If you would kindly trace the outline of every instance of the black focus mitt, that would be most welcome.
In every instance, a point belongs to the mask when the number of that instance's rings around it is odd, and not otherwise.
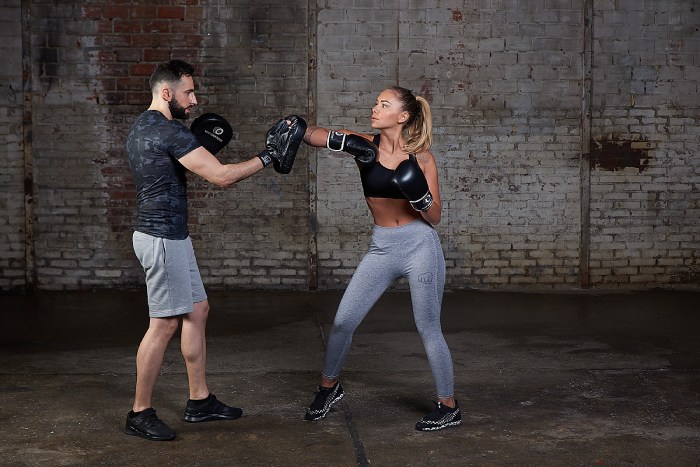
[[[194,120],[191,125],[190,128],[204,148],[208,150],[211,154],[215,154],[228,144],[232,138],[233,132],[231,127],[227,121],[221,116],[214,113],[205,113]]]
[[[273,127],[269,129],[266,135],[266,149],[258,155],[266,167],[271,161],[276,172],[283,174],[288,174],[291,170],[299,147],[302,141],[308,125],[304,119],[295,115],[291,115],[279,120]]]

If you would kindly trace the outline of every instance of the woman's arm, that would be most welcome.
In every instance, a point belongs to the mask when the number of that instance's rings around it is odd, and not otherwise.
[[[308,144],[315,147],[325,147],[334,151],[344,151],[354,156],[357,163],[366,166],[375,162],[379,151],[377,147],[371,140],[370,135],[364,135],[346,130],[331,130],[315,126],[307,127],[304,137],[304,141]]]
[[[305,143],[311,146],[318,147],[327,147],[327,141],[330,130],[316,126],[308,126],[303,139]]]
[[[417,156],[419,163],[419,165],[423,171],[431,194],[433,198],[433,202],[429,209],[425,211],[421,211],[423,218],[431,224],[436,226],[441,220],[441,201],[439,189],[439,184],[437,166],[434,158],[430,150]]]

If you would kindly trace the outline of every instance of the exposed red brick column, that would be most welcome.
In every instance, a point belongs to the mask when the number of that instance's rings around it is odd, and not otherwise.
[[[203,10],[198,1],[183,0],[176,1],[174,5],[148,5],[128,4],[106,5],[102,2],[86,2],[83,9],[85,17],[98,22],[99,26],[95,41],[95,47],[101,49],[97,57],[102,74],[99,79],[102,85],[102,97],[107,104],[128,105],[140,105],[151,101],[147,91],[147,79],[156,63],[175,58],[186,60],[196,65],[199,61],[203,43],[202,24]]]
[[[106,104],[105,120],[110,132],[106,135],[106,157],[95,161],[100,164],[108,196],[107,205],[107,220],[112,231],[118,233],[130,233],[135,211],[135,192],[124,152],[124,143],[129,126],[129,120],[145,109],[150,102],[148,79],[156,64],[174,58],[185,60],[198,67],[203,43],[202,25],[203,9],[196,0],[182,0],[170,5],[146,5],[133,3],[115,4],[93,1],[84,3],[83,12],[85,19],[97,22],[94,57],[98,71],[95,81],[99,84],[95,97],[98,104]]]

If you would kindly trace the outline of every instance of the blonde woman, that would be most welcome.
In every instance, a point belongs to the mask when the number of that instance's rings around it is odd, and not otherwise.
[[[416,429],[423,431],[438,430],[462,424],[459,406],[454,397],[454,382],[452,358],[441,329],[440,316],[445,277],[445,262],[439,238],[433,226],[441,221],[441,204],[436,163],[430,149],[432,142],[432,119],[428,101],[397,85],[380,93],[372,110],[371,124],[376,134],[360,134],[346,130],[335,131],[317,127],[308,127],[303,141],[310,145],[348,153],[354,156],[358,165],[365,198],[374,220],[371,243],[368,251],[356,269],[339,305],[328,340],[320,385],[305,416],[306,420],[315,421],[327,417],[332,405],[341,400],[344,394],[339,378],[355,330],[379,298],[397,278],[407,277],[410,288],[415,322],[425,348],[435,383],[437,394],[436,409],[416,423]]]

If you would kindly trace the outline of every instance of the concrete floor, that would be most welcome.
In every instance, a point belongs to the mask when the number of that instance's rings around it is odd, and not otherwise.
[[[134,354],[146,327],[145,292],[45,293],[30,296],[0,295],[0,465],[331,465],[335,466],[472,465],[589,465],[692,466],[700,463],[700,293],[687,291],[599,294],[528,294],[467,291],[445,294],[443,327],[454,357],[457,392],[463,411],[463,426],[434,433],[415,432],[414,423],[432,407],[433,387],[424,352],[413,323],[408,295],[399,291],[386,294],[357,331],[342,379],[347,397],[320,423],[301,420],[317,383],[326,335],[341,293],[209,292],[212,306],[208,335],[210,387],[221,400],[244,408],[242,420],[189,424],[180,420],[187,395],[186,377],[176,341],[170,346],[156,390],[154,404],[160,416],[179,433],[173,442],[152,442],[122,434],[125,416],[131,405],[135,378]]]

